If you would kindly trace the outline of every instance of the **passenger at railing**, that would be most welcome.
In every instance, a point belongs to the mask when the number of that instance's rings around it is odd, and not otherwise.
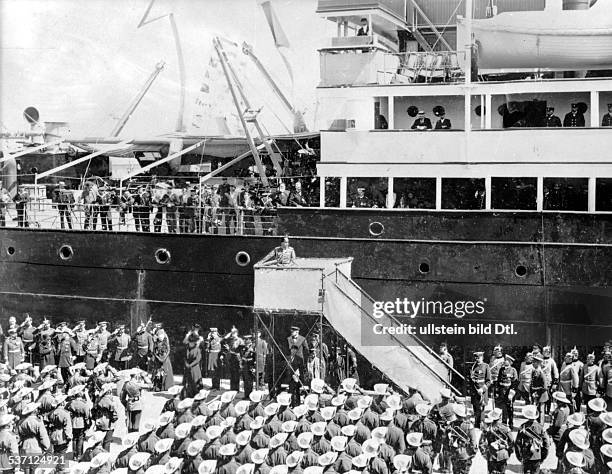
[[[168,190],[168,185],[165,183],[156,183],[153,189],[153,193],[151,201],[153,207],[156,208],[155,215],[153,220],[154,232],[159,233],[161,232],[163,221],[163,215],[166,204],[169,199]]]
[[[254,194],[250,189],[249,185],[247,184],[240,197],[240,206],[243,213],[244,235],[255,235],[255,198]]]
[[[10,196],[6,188],[3,188],[0,182],[0,227],[6,226],[6,212],[8,205],[11,201]]]
[[[376,116],[375,123],[375,129],[384,129],[384,130],[388,129],[388,124],[387,120],[384,115],[380,114]]]
[[[371,34],[370,27],[367,18],[361,18],[360,22],[361,26],[358,30],[357,32],[357,36],[370,36]]]
[[[190,183],[187,181],[183,187],[182,193],[179,199],[179,229],[180,233],[193,233],[195,229],[195,206],[197,205],[197,201],[194,195],[193,189],[190,187]]]
[[[370,208],[375,207],[371,199],[365,195],[365,187],[357,187],[357,195],[353,198],[351,207],[356,208]]]
[[[420,109],[418,112],[418,117],[414,122],[411,128],[413,130],[420,130],[418,131],[431,130],[432,126],[430,119],[425,116],[424,110]]]
[[[566,114],[563,123],[563,127],[585,127],[585,120],[584,115],[579,109],[577,103],[571,103],[571,111]]]
[[[546,110],[545,126],[550,128],[553,127],[562,127],[562,124],[560,119],[558,116],[554,115],[554,107],[547,107]]]
[[[56,203],[59,215],[61,228],[65,229],[65,221],[69,229],[72,229],[72,220],[71,216],[72,208],[72,204],[74,204],[74,197],[71,191],[67,190],[65,183],[66,182],[60,181],[57,188],[53,191],[52,202]]]
[[[293,207],[308,207],[308,201],[306,196],[302,192],[302,185],[300,181],[296,181],[294,189],[291,193],[289,199],[289,205]]]
[[[136,231],[150,232],[151,195],[145,186],[141,186],[138,190],[138,193],[133,196],[133,212],[135,227]]]
[[[230,192],[228,196],[228,209],[226,215],[226,223],[225,221],[226,234],[232,234],[239,233],[239,201],[240,195],[242,191],[232,184],[230,187]]]
[[[437,114],[436,114],[439,118],[436,122],[435,126],[435,130],[447,130],[452,128],[452,125],[450,119],[446,118],[444,109],[442,109],[442,111]]]
[[[607,104],[608,112],[603,116],[602,123],[602,127],[612,127],[612,103],[608,103],[610,104]]]
[[[28,219],[27,214],[27,203],[29,202],[30,198],[29,194],[23,186],[19,186],[16,194],[13,200],[16,206],[18,226],[21,227],[29,227]]]
[[[129,191],[130,190],[124,189],[119,200],[119,215],[120,219],[119,221],[119,225],[126,225],[126,215],[130,213],[134,216],[133,205],[134,207],[134,198]]]
[[[405,192],[401,194],[398,206],[400,208],[417,208],[419,203],[418,199],[415,197],[414,193],[410,192]]]
[[[279,206],[287,206],[289,202],[290,194],[291,194],[286,188],[285,182],[281,182],[279,186],[278,192],[274,195],[274,200],[276,205]]]

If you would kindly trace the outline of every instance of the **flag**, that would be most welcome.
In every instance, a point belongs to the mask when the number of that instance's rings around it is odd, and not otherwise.
[[[260,3],[272,34],[277,49],[288,71],[293,86],[293,74],[290,62],[287,54],[290,47],[289,41],[273,8],[270,0],[262,0]]]

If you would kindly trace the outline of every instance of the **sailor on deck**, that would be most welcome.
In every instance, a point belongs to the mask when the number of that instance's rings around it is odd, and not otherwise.
[[[267,255],[263,259],[260,264],[263,265],[288,265],[295,264],[296,256],[294,249],[289,244],[289,237],[284,237],[283,241],[280,246],[275,248]]]
[[[547,107],[546,110],[546,119],[545,126],[550,128],[561,127],[562,127],[562,124],[560,119],[558,116],[554,115],[554,107]]]

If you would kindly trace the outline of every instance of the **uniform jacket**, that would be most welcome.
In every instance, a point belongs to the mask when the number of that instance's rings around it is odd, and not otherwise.
[[[527,420],[521,427],[521,428],[517,434],[515,444],[515,451],[516,455],[521,462],[528,461],[535,461],[544,460],[548,454],[549,442],[542,426],[537,421],[531,420]],[[535,437],[541,441],[534,443],[530,437],[526,433],[528,429]]]
[[[39,454],[47,451],[50,447],[50,443],[47,431],[42,421],[34,414],[30,414],[19,422],[16,430],[20,440],[20,449],[22,453]]]
[[[77,352],[77,346],[75,342],[72,338],[68,337],[58,343],[57,354],[57,363],[58,367],[63,368],[67,368],[73,365],[72,355]]]
[[[56,445],[61,445],[67,443],[72,440],[73,436],[72,431],[72,421],[69,412],[62,407],[59,407],[49,414],[49,435],[51,444]]]
[[[17,336],[13,337],[9,337],[5,339],[3,349],[4,359],[9,368],[13,369],[23,361],[24,347],[21,338]]]
[[[16,435],[7,429],[2,429],[0,432],[0,471],[11,470],[15,468],[15,462],[9,462],[9,456],[19,456],[18,441]]]

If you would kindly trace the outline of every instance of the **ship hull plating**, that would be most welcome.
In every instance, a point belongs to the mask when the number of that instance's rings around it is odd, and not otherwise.
[[[294,236],[291,242],[300,257],[353,257],[353,279],[377,301],[482,301],[486,310],[481,314],[427,314],[422,320],[438,323],[512,323],[527,345],[536,341],[553,340],[558,344],[602,344],[612,327],[609,315],[612,304],[612,216],[575,214],[386,211],[380,210],[280,210],[280,232]],[[179,336],[192,322],[229,328],[233,324],[246,329],[252,325],[253,265],[278,244],[279,237],[149,234],[122,232],[68,231],[0,228],[0,314],[3,320],[12,315],[28,312],[39,319],[46,315],[55,320],[125,320],[129,315],[132,327],[149,318],[161,321]],[[516,342],[516,336],[502,334],[496,339]]]

